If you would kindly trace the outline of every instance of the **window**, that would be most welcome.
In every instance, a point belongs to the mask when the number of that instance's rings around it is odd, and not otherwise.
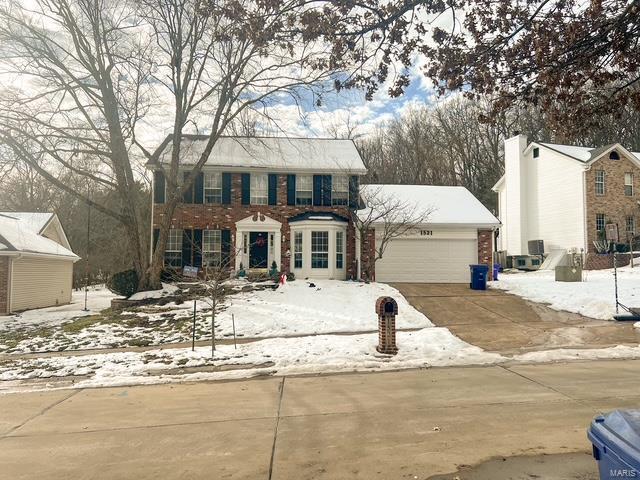
[[[348,205],[349,189],[349,180],[348,176],[332,176],[332,205]]]
[[[597,170],[595,173],[595,191],[596,195],[604,195],[605,193],[605,172],[602,170]]]
[[[596,214],[596,231],[604,231],[605,229],[605,215],[601,213],[597,213],[599,214]]]
[[[268,205],[268,174],[251,174],[250,191],[250,203],[254,205]]]
[[[342,269],[344,264],[344,234],[341,230],[336,233],[336,269]]]
[[[299,269],[303,267],[302,253],[303,245],[303,235],[301,231],[294,232],[294,268]]]
[[[221,230],[203,230],[202,243],[202,261],[203,267],[221,267]]]
[[[633,173],[625,173],[624,180],[624,192],[626,196],[633,196],[634,192],[633,191]]]
[[[312,205],[313,193],[313,175],[298,175],[296,178],[296,205]]]
[[[206,204],[218,203],[222,203],[222,174],[218,172],[213,172],[209,173],[204,173],[204,200]]]
[[[609,157],[610,160],[620,160],[620,157],[617,151],[613,150],[615,151],[610,152]]]
[[[313,231],[311,234],[311,264],[312,268],[321,268],[325,269],[328,268],[328,241],[329,235],[327,231]]]
[[[183,231],[180,229],[170,229],[169,231],[167,243],[165,251],[165,264],[170,267],[179,268],[182,266],[182,253]]]
[[[626,219],[626,229],[627,233],[633,236],[635,236],[636,228],[635,221],[635,217],[633,216],[627,216]]]
[[[540,148],[536,147],[534,148],[533,149],[533,158],[538,158],[539,156],[539,149]]]

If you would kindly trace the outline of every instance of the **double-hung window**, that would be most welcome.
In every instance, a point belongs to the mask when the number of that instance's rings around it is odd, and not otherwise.
[[[204,174],[204,199],[205,203],[210,204],[222,203],[222,174],[219,172],[208,172]]]
[[[349,177],[342,175],[334,175],[332,178],[332,205],[347,205],[349,196]]]
[[[296,188],[296,205],[312,205],[313,193],[313,175],[297,175],[295,184]]]
[[[250,187],[250,203],[253,205],[268,205],[268,174],[254,174],[252,173],[250,177],[251,178]]]
[[[597,170],[595,173],[595,191],[596,195],[604,195],[605,193],[605,172],[602,170]]]
[[[300,231],[296,231],[294,234],[294,268],[299,269],[303,267],[303,233]]]
[[[202,235],[202,259],[203,267],[221,267],[221,230],[203,230]]]
[[[344,234],[341,230],[336,233],[336,269],[342,269],[344,265]]]
[[[634,193],[633,188],[633,173],[625,173],[624,178],[624,192],[625,196],[633,196]]]
[[[601,213],[597,213],[599,214],[596,214],[596,231],[600,232],[605,230],[605,214]]]
[[[178,268],[182,267],[182,251],[183,233],[182,229],[170,229],[165,250],[165,265],[169,267]]]
[[[626,219],[626,232],[632,236],[635,236],[636,228],[635,216],[627,216]]]
[[[328,268],[329,242],[329,231],[311,231],[311,268],[320,268],[324,269]]]

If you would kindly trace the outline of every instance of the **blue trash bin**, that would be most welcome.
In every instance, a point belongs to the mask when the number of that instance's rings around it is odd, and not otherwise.
[[[469,265],[470,269],[470,288],[476,290],[486,290],[487,286],[487,281],[489,266],[481,264],[475,265]]]
[[[588,437],[593,445],[593,455],[597,462],[601,480],[632,478],[640,479],[640,410],[616,410],[605,415],[600,415],[593,420],[588,431]]]
[[[498,280],[498,276],[501,266],[501,265],[496,263],[496,264],[493,265],[493,280],[496,281]]]

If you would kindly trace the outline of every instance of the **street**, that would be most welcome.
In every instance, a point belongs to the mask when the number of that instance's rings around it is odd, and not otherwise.
[[[496,457],[539,456],[535,461],[522,464],[546,472],[545,460],[563,459],[553,469],[558,478],[597,478],[585,430],[597,412],[640,406],[640,361],[625,360],[508,366],[445,368],[364,374],[349,374],[306,377],[273,377],[239,381],[70,390],[8,394],[0,396],[0,477],[8,479],[156,478],[313,479],[425,479],[466,469]]]

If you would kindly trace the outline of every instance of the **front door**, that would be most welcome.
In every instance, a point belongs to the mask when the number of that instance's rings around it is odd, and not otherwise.
[[[267,268],[268,256],[268,234],[265,232],[251,232],[250,235],[249,262],[249,268]]]

